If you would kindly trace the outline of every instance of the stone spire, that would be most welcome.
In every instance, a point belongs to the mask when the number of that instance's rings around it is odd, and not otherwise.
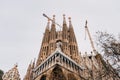
[[[35,58],[34,60],[31,67],[33,68],[31,69],[35,68]]]
[[[79,62],[78,55],[79,57],[78,53],[79,55],[77,43],[74,31],[71,20],[71,17],[69,17],[69,38],[70,50],[70,54],[72,59],[73,59],[77,62]]]
[[[67,38],[68,36],[68,28],[66,23],[65,14],[63,16],[63,39],[69,39]]]
[[[63,14],[63,25],[67,23],[66,22],[65,14]]]
[[[18,68],[17,69],[18,65],[15,65],[14,67],[4,74],[2,78],[4,79],[2,80],[21,80],[20,77],[20,73],[19,75]]]
[[[53,20],[52,24],[56,25],[55,24],[55,15],[53,15]]]
[[[50,23],[50,20],[48,18],[48,21],[45,31],[43,39],[43,44],[46,43],[48,43],[49,39],[49,29],[50,25],[49,27]]]
[[[23,80],[32,80],[33,76],[33,70],[35,67],[35,59],[33,62],[31,61],[28,67],[27,72]]]
[[[30,75],[31,69],[31,64],[33,63],[30,63],[28,67],[27,72],[24,78],[24,80],[30,80],[30,77],[31,73]]]
[[[49,19],[45,30],[45,32],[43,38],[41,47],[38,58],[36,66],[37,65],[39,65],[45,58],[46,60],[46,58],[48,54],[48,50],[49,38],[49,34],[50,30],[49,29],[50,25],[50,21]]]
[[[57,37],[55,36],[56,32],[55,21],[55,15],[53,15],[53,19],[51,27],[50,38],[50,40],[53,40]]]
[[[66,22],[65,14],[63,14],[63,27],[62,34],[63,44],[64,42],[63,47],[63,51],[66,55],[70,56],[69,43],[68,30],[68,28]]]
[[[53,15],[53,20],[51,26],[51,30],[49,36],[50,34],[49,39],[49,46],[48,55],[49,55],[53,52],[55,51],[56,45],[56,33],[55,20],[55,15]]]
[[[73,28],[71,20],[71,17],[67,18],[69,19],[69,27],[72,28]]]

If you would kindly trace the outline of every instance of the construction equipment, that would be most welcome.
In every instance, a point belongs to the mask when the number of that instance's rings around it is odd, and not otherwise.
[[[96,56],[97,53],[95,48],[94,45],[93,41],[88,28],[87,25],[87,21],[86,19],[85,28],[86,33],[87,32],[90,42],[91,46],[93,50],[93,52]]]
[[[43,13],[43,16],[47,18],[49,20],[53,22],[53,19],[49,18],[46,14]],[[62,26],[55,22],[54,21],[55,24],[61,28],[62,28]]]

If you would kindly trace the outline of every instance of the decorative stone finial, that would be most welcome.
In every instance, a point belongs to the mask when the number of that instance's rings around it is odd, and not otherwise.
[[[46,29],[50,30],[49,29],[50,20],[49,18],[47,24]]]
[[[53,15],[53,19],[55,19],[55,15]]]
[[[66,24],[65,15],[64,13],[63,16],[63,24]]]
[[[55,23],[55,15],[53,15],[53,23]]]
[[[71,21],[71,17],[68,17],[69,21],[69,27],[73,27]]]
[[[65,14],[63,14],[63,17],[65,17]]]
[[[71,22],[71,17],[67,18],[69,19],[69,22]]]

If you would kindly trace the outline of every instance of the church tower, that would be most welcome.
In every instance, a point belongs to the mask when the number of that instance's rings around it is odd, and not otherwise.
[[[53,15],[53,19],[51,19],[52,23],[50,25],[50,18],[48,18],[47,26],[46,27],[42,42],[40,50],[37,61],[29,64],[29,66],[26,74],[24,80],[119,80],[120,78],[115,74],[117,73],[112,74],[113,73],[109,71],[115,71],[104,62],[100,54],[96,54],[95,56],[88,56],[86,52],[86,55],[82,57],[79,52],[78,50],[78,46],[74,31],[71,19],[71,17],[69,17],[69,24],[67,24],[66,19],[64,14],[63,16],[63,20],[62,29],[57,31],[55,19],[55,15]],[[110,72],[111,74],[106,74],[105,72],[109,73]]]
[[[15,66],[3,75],[2,79],[5,80],[21,80],[19,72],[17,67],[18,67],[16,64]]]
[[[62,31],[56,31],[55,19],[55,15],[53,15],[53,20],[50,28],[50,21],[49,19],[45,30],[44,36],[42,42],[41,48],[39,54],[37,62],[37,66],[40,65],[41,62],[43,61],[55,51],[57,47],[57,43],[61,43],[60,47],[62,52],[67,56],[69,57],[78,63],[79,62],[78,55],[78,48],[76,39],[72,24],[70,16],[69,19],[69,28],[67,25],[65,15],[63,15],[63,24]]]
[[[83,67],[82,67],[78,64],[80,60],[77,43],[74,31],[72,24],[71,18],[69,18],[69,25],[67,25],[66,19],[64,14],[63,17],[63,26],[61,30],[57,31],[56,28],[55,19],[55,15],[53,15],[53,20],[51,24],[51,26],[49,19],[45,30],[45,31],[41,47],[37,61],[36,66],[33,70],[34,74],[33,75],[33,80],[71,80],[72,77],[74,80],[78,80],[80,77],[79,73],[82,71]]]

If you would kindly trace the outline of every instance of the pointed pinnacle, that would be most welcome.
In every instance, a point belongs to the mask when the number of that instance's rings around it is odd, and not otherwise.
[[[70,23],[71,21],[71,17],[68,17],[69,21]]]
[[[50,30],[49,29],[50,20],[49,18],[47,24],[46,29]]]
[[[55,20],[55,15],[53,15],[53,20]]]
[[[55,23],[55,15],[53,15],[53,23]]]
[[[63,24],[66,24],[65,14],[63,14]]]
[[[72,27],[71,17],[67,18],[69,19],[69,27],[71,27],[72,29],[73,25]]]

